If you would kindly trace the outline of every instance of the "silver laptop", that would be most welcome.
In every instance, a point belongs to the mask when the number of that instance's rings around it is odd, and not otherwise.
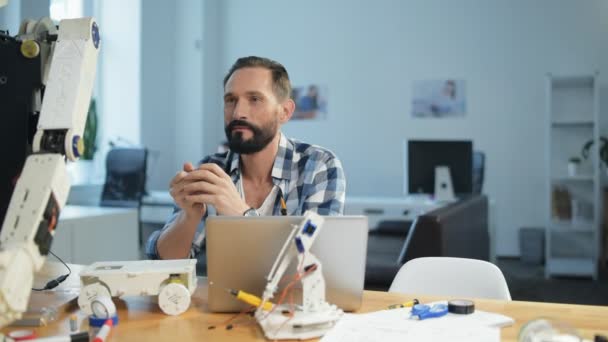
[[[207,272],[209,283],[208,307],[213,312],[238,312],[248,306],[228,293],[227,288],[241,290],[261,297],[266,284],[266,279],[274,262],[294,225],[298,225],[303,220],[303,216],[232,217],[212,216],[206,220],[206,234]],[[322,270],[326,285],[326,301],[346,311],[356,310],[361,306],[363,291],[367,246],[368,229],[367,216],[325,216],[321,232],[315,241],[311,251],[321,262]],[[297,259],[291,261],[291,265],[283,275],[288,276],[295,274]],[[295,304],[301,303],[301,285],[297,284],[300,290],[296,291]],[[278,298],[282,288],[276,291],[274,301]]]

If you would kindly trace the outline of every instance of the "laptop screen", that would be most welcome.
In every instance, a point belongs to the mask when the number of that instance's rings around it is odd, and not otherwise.
[[[298,225],[303,221],[303,216],[234,217],[214,216],[208,218],[206,224],[206,235],[207,271],[209,283],[209,309],[215,312],[237,312],[247,307],[228,293],[227,289],[241,290],[261,297],[270,270],[294,225]],[[360,308],[363,291],[368,232],[367,217],[361,216],[325,216],[321,231],[310,251],[321,261],[321,270],[326,284],[326,301],[339,307],[346,311],[352,311]],[[295,274],[297,260],[293,260],[284,275],[287,283]],[[295,304],[301,303],[301,291],[296,290]],[[280,286],[275,295],[275,301],[282,289]]]

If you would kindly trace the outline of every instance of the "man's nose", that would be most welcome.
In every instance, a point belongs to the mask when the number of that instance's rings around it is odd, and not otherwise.
[[[241,100],[242,101],[237,101],[234,106],[232,113],[232,118],[233,120],[238,119],[245,119],[249,117],[249,109],[246,102]]]

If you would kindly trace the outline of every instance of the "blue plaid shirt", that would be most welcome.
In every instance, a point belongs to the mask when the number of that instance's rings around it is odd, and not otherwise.
[[[288,214],[293,216],[300,215],[309,210],[316,212],[322,215],[342,215],[344,210],[346,181],[341,163],[337,157],[330,151],[321,147],[289,139],[281,133],[278,152],[272,170],[271,174],[274,185],[279,187],[279,193],[275,201],[273,209],[273,215],[280,215],[280,197],[285,198]],[[240,180],[239,153],[225,152],[212,155],[203,159],[200,164],[213,163],[218,165],[229,174],[235,184]],[[163,228],[153,233],[147,242],[146,253],[150,259],[159,259],[157,248],[157,242],[162,231],[168,228],[178,216],[181,209],[175,205],[174,211]],[[191,257],[195,257],[200,251],[204,242],[204,225],[209,209],[198,227],[196,236],[192,244]]]

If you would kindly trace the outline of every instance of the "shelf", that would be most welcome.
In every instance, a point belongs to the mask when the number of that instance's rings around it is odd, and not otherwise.
[[[547,75],[546,89],[547,93],[545,124],[548,150],[546,174],[549,190],[547,194],[549,213],[546,223],[546,235],[545,244],[547,259],[545,270],[545,276],[559,275],[597,277],[598,236],[601,229],[598,207],[602,208],[600,197],[602,178],[597,169],[597,157],[584,161],[574,169],[570,167],[569,158],[580,155],[582,147],[589,140],[598,141],[601,130],[598,107],[599,102],[598,73],[573,75]],[[570,205],[570,211],[575,219],[561,220],[555,213],[557,209],[563,215],[566,203]],[[575,170],[574,176],[569,175]]]
[[[552,179],[553,182],[591,182],[595,181],[593,175],[578,175],[574,176],[553,176]]]
[[[552,81],[552,86],[556,88],[575,87],[594,87],[594,75],[568,75],[570,76],[562,75],[551,75]]]
[[[579,126],[586,126],[593,127],[595,122],[591,119],[560,119],[558,120],[553,120],[550,124],[554,127],[560,127]]]
[[[555,257],[550,257],[546,263],[546,272],[547,276],[556,275],[579,276],[586,276],[596,278],[596,264],[594,258],[577,258]]]
[[[593,221],[576,221],[574,222],[570,220],[552,220],[549,231],[553,232],[568,233],[570,232],[575,233],[585,233],[583,232],[593,233],[595,232],[594,223]]]

